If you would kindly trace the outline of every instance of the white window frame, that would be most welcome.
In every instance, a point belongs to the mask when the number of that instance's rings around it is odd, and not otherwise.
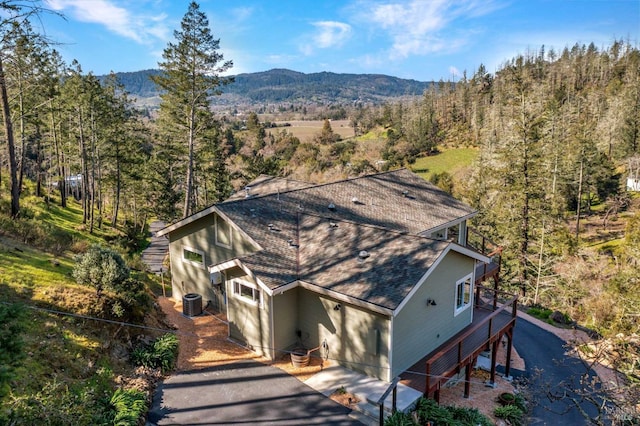
[[[219,216],[217,214],[215,217],[215,244],[219,246],[224,248],[231,249],[232,245],[232,237],[233,231],[231,225]],[[228,244],[219,240],[218,236],[220,231],[220,223],[223,223],[227,227],[228,231]]]
[[[182,262],[188,264],[196,266],[204,269],[205,267],[205,255],[204,251],[192,248],[193,247],[183,246],[182,249]],[[187,251],[201,255],[202,259],[202,262],[198,262],[190,259],[185,258],[185,252]]]
[[[455,315],[457,315],[469,308],[473,302],[473,274],[469,274],[456,282],[454,298],[454,303]],[[468,284],[469,289],[468,300],[466,303],[464,302],[465,288]],[[461,293],[462,290],[462,304],[459,304],[459,296]]]
[[[262,309],[263,307],[263,291],[255,284],[242,280],[234,279],[232,282],[232,293],[234,297],[244,302],[253,306],[257,306]],[[248,296],[242,293],[242,286],[252,290],[252,297],[248,297]]]

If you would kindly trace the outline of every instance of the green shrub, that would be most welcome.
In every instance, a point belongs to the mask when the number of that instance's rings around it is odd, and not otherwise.
[[[451,174],[445,171],[439,173],[435,173],[431,176],[430,181],[435,185],[447,193],[452,194],[454,187],[454,183],[453,178]]]
[[[9,395],[4,405],[0,407],[0,424],[21,425],[53,425],[57,426],[76,425],[113,425],[113,411],[109,404],[108,394],[89,383],[84,383],[80,389],[71,389],[66,385],[55,380],[51,382],[45,382],[39,391],[25,395]]]
[[[416,401],[415,410],[414,410],[418,416],[418,418],[421,423],[432,422],[445,425],[451,424],[454,422],[453,415],[444,407],[439,405],[433,400],[422,397]]]
[[[493,426],[493,422],[491,420],[474,408],[470,408],[451,406],[447,406],[446,408],[451,414],[456,424],[468,426]]]
[[[159,368],[164,373],[172,370],[177,359],[178,353],[178,339],[176,335],[168,333],[156,339],[152,343],[140,346],[134,349],[131,355],[131,360],[134,365],[150,368]]]
[[[397,411],[390,416],[386,418],[384,422],[384,426],[414,426],[414,423],[410,415],[403,412]]]
[[[23,342],[21,334],[24,329],[24,323],[22,322],[23,310],[22,305],[10,304],[0,304],[0,397],[4,396],[9,390],[9,383],[13,377],[13,369],[23,357]]]
[[[514,426],[519,426],[523,425],[523,421],[524,413],[521,409],[514,405],[506,405],[501,407],[497,407],[494,411],[494,415],[507,421]]]
[[[110,403],[114,411],[113,426],[137,426],[141,417],[145,414],[147,408],[145,392],[133,389],[117,389],[111,398]]]
[[[543,321],[548,321],[549,317],[553,312],[552,310],[538,306],[532,306],[527,310],[527,314],[528,314],[532,316]]]
[[[129,269],[120,255],[111,249],[102,247],[98,245],[92,245],[85,254],[79,255],[76,259],[76,264],[73,271],[73,275],[78,283],[92,286],[96,288],[97,297],[100,297],[103,290],[117,290],[120,286],[129,276]]]

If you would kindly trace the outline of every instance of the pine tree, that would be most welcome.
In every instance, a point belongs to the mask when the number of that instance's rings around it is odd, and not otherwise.
[[[196,164],[198,147],[202,144],[203,133],[207,132],[206,123],[212,120],[209,97],[220,94],[219,88],[231,80],[219,75],[232,67],[232,61],[224,61],[223,55],[219,51],[219,39],[214,38],[209,27],[208,19],[195,2],[191,2],[181,24],[181,29],[174,32],[176,43],[169,43],[163,53],[164,61],[159,63],[162,73],[151,78],[163,91],[159,122],[161,129],[175,145],[186,145],[186,156],[183,160],[185,168],[183,217],[192,214],[196,207]]]

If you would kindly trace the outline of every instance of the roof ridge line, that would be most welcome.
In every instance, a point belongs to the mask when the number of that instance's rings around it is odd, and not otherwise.
[[[402,167],[397,169],[384,171],[379,172],[335,181],[315,184],[315,183],[285,178],[281,178],[273,176],[271,177],[309,184],[312,186],[304,188],[295,188],[268,194],[252,196],[247,198],[225,201],[213,204],[213,205],[224,204],[229,204],[241,202],[253,199],[260,199],[274,196],[278,196],[282,194],[287,194],[295,192],[305,191],[314,188],[320,188],[332,185],[334,185],[366,178],[370,178],[398,172],[404,170],[410,170],[405,167]],[[264,176],[270,176],[269,174]]]
[[[378,225],[366,223],[361,223],[349,220],[344,219],[340,219],[334,218],[330,216],[324,216],[319,214],[304,212],[299,212],[299,215],[305,215],[329,220],[331,221],[348,223],[356,226],[360,226],[369,228],[376,229],[399,235],[411,237],[418,239],[430,240],[435,242],[439,241],[449,243],[452,241],[441,240],[433,238],[418,234],[411,233],[407,231],[400,231]]]

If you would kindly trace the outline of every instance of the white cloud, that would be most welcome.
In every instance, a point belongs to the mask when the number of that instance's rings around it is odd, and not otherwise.
[[[250,7],[238,7],[240,8],[235,8],[231,10],[231,13],[235,20],[241,22],[246,20],[252,16],[254,12],[254,8]]]
[[[167,17],[166,15],[151,16],[137,15],[126,9],[117,5],[113,1],[105,0],[45,0],[46,6],[55,11],[64,13],[79,21],[102,25],[112,32],[140,43],[145,43],[149,37],[166,39],[170,32],[164,23]]]
[[[462,73],[458,68],[454,66],[450,66],[449,69],[450,74],[455,78],[463,76],[462,75]]]
[[[392,39],[391,58],[405,58],[412,55],[422,55],[456,49],[467,43],[465,31],[452,32],[450,28],[452,23],[456,20],[484,15],[498,7],[493,0],[412,0],[407,2],[377,3],[371,5],[360,15],[371,24],[382,29],[388,33]]]
[[[299,46],[299,50],[306,56],[312,55],[316,48],[323,49],[333,48],[342,46],[352,35],[352,27],[348,24],[335,21],[319,21],[312,23],[316,30],[313,34],[309,34],[304,37],[304,41]]]
[[[317,47],[322,48],[329,48],[342,45],[351,35],[351,26],[345,23],[333,21],[319,21],[312,24],[319,30],[313,37]]]

